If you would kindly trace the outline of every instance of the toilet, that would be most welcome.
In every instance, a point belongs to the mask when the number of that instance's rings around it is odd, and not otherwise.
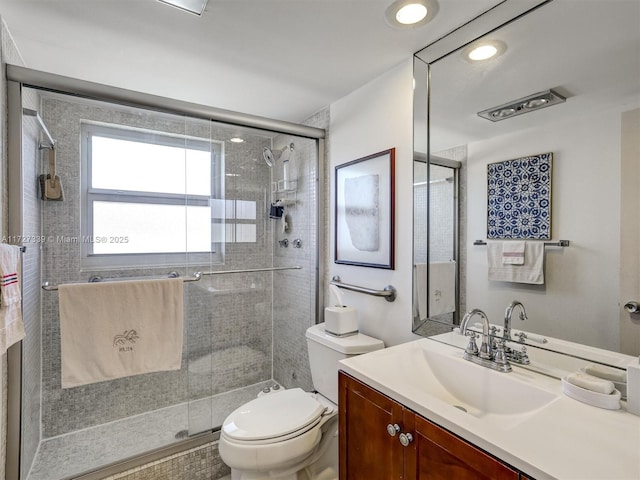
[[[222,426],[219,444],[219,452],[222,459],[231,469],[231,480],[338,480],[338,449],[337,426],[338,378],[339,360],[384,348],[383,341],[359,333],[344,337],[337,337],[325,332],[323,323],[308,328],[306,335],[313,385],[317,393],[306,392],[299,388],[277,391],[254,399],[235,410],[226,418]]]

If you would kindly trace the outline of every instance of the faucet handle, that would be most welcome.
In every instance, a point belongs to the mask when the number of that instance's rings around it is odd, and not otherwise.
[[[501,339],[497,339],[495,343],[496,343],[496,349],[494,357],[494,361],[498,364],[503,365],[508,364],[505,352],[505,342]]]
[[[476,340],[477,336],[475,332],[473,331],[468,331],[467,336],[469,336],[469,341],[467,346],[464,352],[470,355],[478,355],[479,351],[475,340]]]

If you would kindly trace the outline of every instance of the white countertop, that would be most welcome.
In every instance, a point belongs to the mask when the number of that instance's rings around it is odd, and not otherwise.
[[[423,349],[428,348],[463,356],[460,349],[426,338],[343,360],[340,369],[437,424],[449,430],[538,480],[546,479],[605,480],[640,480],[640,417],[627,413],[623,401],[621,410],[605,410],[582,403],[566,396],[562,393],[560,380],[536,373],[514,365],[511,373],[490,372],[496,375],[510,375],[519,381],[530,384],[554,394],[555,398],[546,406],[511,421],[505,416],[505,422],[484,420],[461,411],[420,389],[420,376],[411,359]]]

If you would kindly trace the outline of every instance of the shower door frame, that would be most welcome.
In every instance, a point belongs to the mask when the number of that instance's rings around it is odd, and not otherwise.
[[[326,131],[320,128],[217,108],[96,83],[13,65],[6,64],[7,89],[8,195],[8,237],[19,238],[23,233],[22,162],[22,89],[26,87],[166,113],[188,116],[213,122],[249,127],[316,140],[316,183],[318,190],[316,209],[318,224],[316,229],[315,268],[315,318],[317,323],[322,317],[322,300],[324,296],[324,263],[319,255],[325,250],[324,239],[320,226],[324,224],[324,211],[325,195],[321,190],[325,184],[324,161]],[[7,356],[7,429],[6,480],[25,480],[20,477],[22,413],[22,341],[9,348]],[[93,480],[150,462],[178,452],[217,440],[219,432],[209,432],[173,444],[133,459],[126,459],[113,465],[102,468],[95,475],[90,473],[76,478],[88,480]]]

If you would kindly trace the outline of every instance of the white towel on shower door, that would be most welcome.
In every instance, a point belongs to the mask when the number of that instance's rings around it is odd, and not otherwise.
[[[62,389],[145,373],[180,369],[183,343],[183,280],[179,279],[168,279],[59,285],[62,376]]]
[[[20,288],[21,252],[19,246],[0,244],[0,355],[4,354],[9,347],[24,338],[25,334],[22,316],[21,287]]]

